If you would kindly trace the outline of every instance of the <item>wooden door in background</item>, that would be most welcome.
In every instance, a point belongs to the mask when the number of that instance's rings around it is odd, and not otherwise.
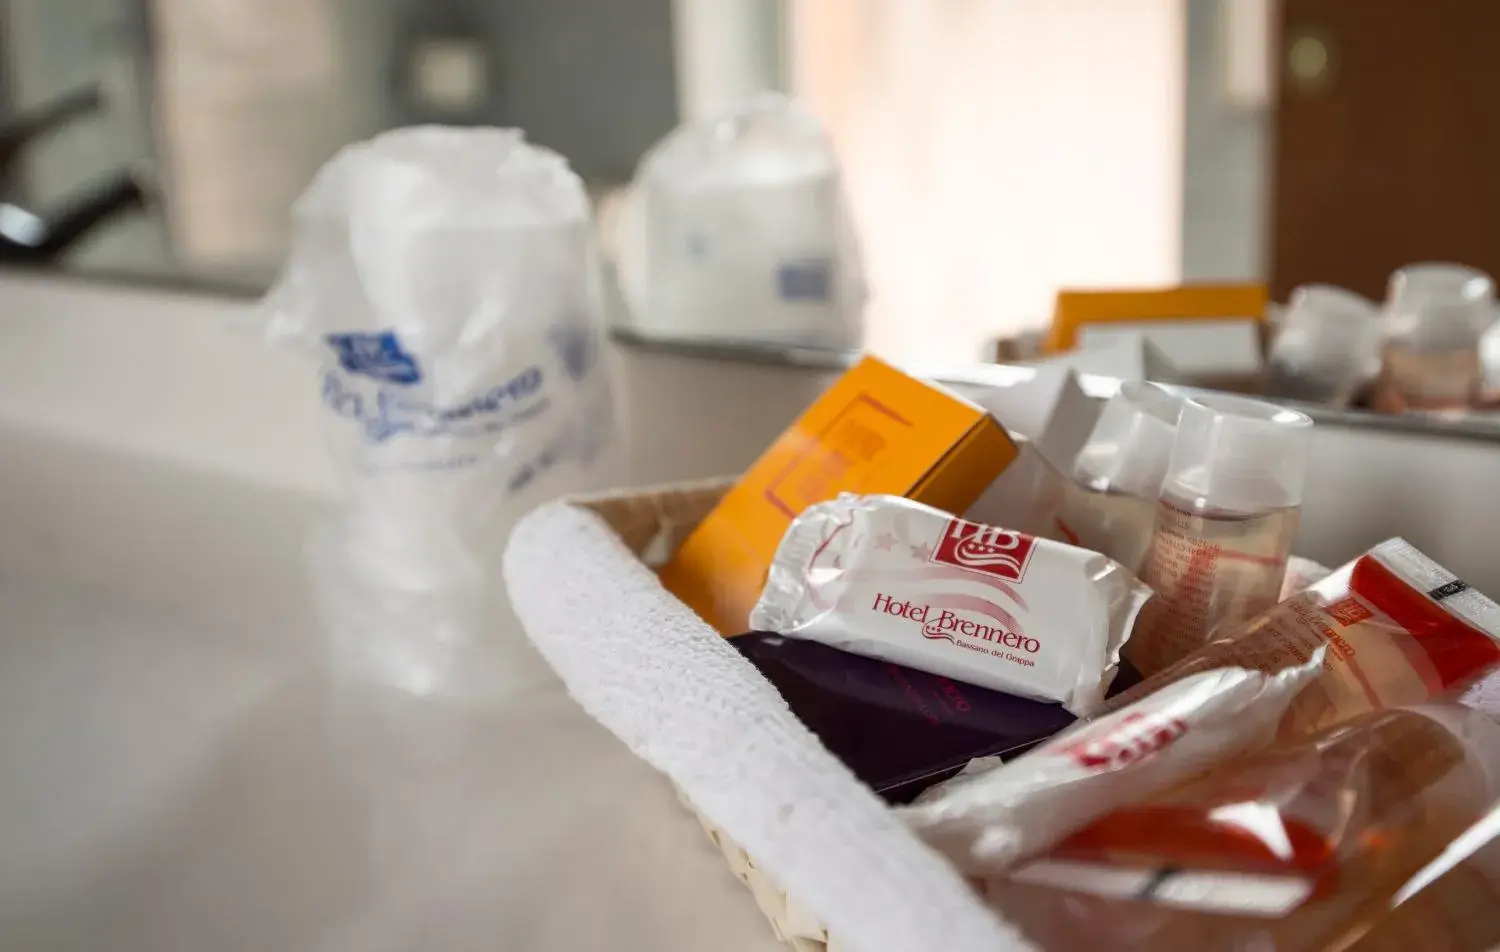
[[[1278,0],[1279,86],[1274,124],[1270,242],[1270,281],[1274,299],[1282,301],[1297,284],[1319,281],[1341,285],[1379,299],[1391,270],[1414,261],[1454,260],[1500,275],[1500,3],[1495,0]]]

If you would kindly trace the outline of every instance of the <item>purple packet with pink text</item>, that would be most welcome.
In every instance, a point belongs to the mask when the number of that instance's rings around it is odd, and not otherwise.
[[[795,715],[861,780],[891,803],[906,803],[931,785],[954,775],[973,759],[992,756],[1013,757],[1057,733],[1076,719],[1060,705],[1017,697],[889,662],[854,654],[816,642],[792,639],[768,632],[753,632],[729,638],[730,643],[775,685]],[[1140,679],[1124,665],[1113,687],[1119,691]]]

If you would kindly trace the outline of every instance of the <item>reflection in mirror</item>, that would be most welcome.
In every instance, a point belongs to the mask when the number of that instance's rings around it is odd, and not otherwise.
[[[0,116],[18,134],[1,148],[12,227],[33,240],[40,222],[89,202],[114,203],[67,245],[41,257],[79,271],[164,276],[260,289],[270,280],[286,249],[289,205],[339,147],[385,129],[424,122],[520,126],[535,140],[566,154],[577,171],[602,188],[626,181],[642,151],[674,125],[676,110],[670,0],[133,0],[2,0]],[[127,174],[141,196],[125,193]]]
[[[683,123],[712,123],[761,90],[782,89],[801,101],[826,134],[849,219],[802,230],[850,232],[864,295],[852,321],[862,347],[912,363],[1042,359],[1131,375],[1393,412],[1471,413],[1500,395],[1500,332],[1493,331],[1494,294],[1396,293],[1423,283],[1394,276],[1426,262],[1500,274],[1500,195],[1490,183],[1500,159],[1500,64],[1486,39],[1500,33],[1500,5],[1478,0],[1188,0],[1148,5],[1089,0],[1029,4],[952,1],[879,5],[847,0],[0,0],[0,261],[263,289],[285,254],[290,204],[339,147],[396,126],[427,122],[516,126],[569,159],[599,201],[600,239],[625,278],[736,273],[736,301],[777,301],[764,319],[673,299],[695,281],[629,288],[617,321],[637,337],[776,348],[844,342],[812,328],[817,291],[841,285],[820,255],[782,247],[798,229],[758,220],[764,253],[726,263],[696,221],[742,237],[746,222],[700,206],[667,226],[640,210],[630,183],[647,151]],[[1225,312],[1136,311],[1133,320],[1086,328],[1062,348],[1053,325],[1069,293],[1224,286],[1257,287],[1262,303]],[[764,220],[775,203],[742,198],[721,207]],[[648,303],[676,300],[676,317]]]

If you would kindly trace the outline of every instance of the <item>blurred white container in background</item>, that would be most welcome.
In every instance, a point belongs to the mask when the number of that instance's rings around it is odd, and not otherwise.
[[[1468,407],[1481,390],[1482,378],[1479,351],[1481,335],[1495,320],[1495,281],[1490,275],[1473,268],[1451,263],[1425,263],[1405,266],[1391,275],[1387,302],[1383,371],[1386,381],[1409,408],[1435,410]]]
[[[765,92],[728,113],[679,126],[643,158],[620,222],[619,274],[633,330],[652,337],[749,341],[786,345],[848,349],[860,346],[864,284],[859,254],[842,189],[839,167],[820,123],[799,104],[779,94]]]
[[[1330,285],[1313,284],[1295,288],[1288,304],[1281,312],[1278,331],[1270,349],[1267,388],[1269,395],[1305,401],[1345,406],[1358,388],[1379,373],[1382,326],[1377,305],[1358,294]]]

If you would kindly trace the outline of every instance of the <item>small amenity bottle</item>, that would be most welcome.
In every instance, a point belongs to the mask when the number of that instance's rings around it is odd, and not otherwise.
[[[1312,421],[1302,413],[1252,399],[1209,394],[1184,401],[1148,549],[1139,576],[1156,591],[1126,648],[1126,657],[1147,677],[1202,646],[1219,626],[1232,626],[1256,615],[1277,603],[1299,517]]]
[[[1167,471],[1183,399],[1153,384],[1133,380],[1122,384],[1119,392],[1109,399],[1088,439],[1075,460],[1072,485],[1064,492],[1057,515],[1060,532],[1071,542],[1106,555],[1138,574],[1151,539],[1163,479]]]

